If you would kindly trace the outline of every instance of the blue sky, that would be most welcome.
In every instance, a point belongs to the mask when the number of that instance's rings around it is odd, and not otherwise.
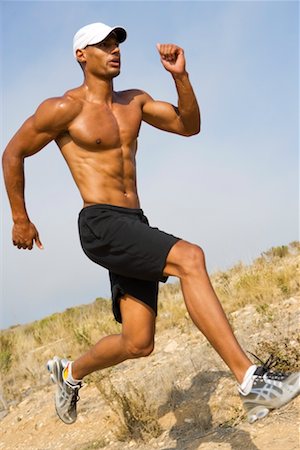
[[[81,26],[97,21],[125,26],[129,37],[122,47],[122,73],[115,81],[115,89],[142,88],[155,98],[176,103],[177,97],[172,80],[161,66],[155,47],[157,42],[173,42],[184,47],[188,71],[202,110],[202,133],[197,136],[185,138],[161,132],[144,124],[139,139],[138,169],[139,191],[142,206],[153,225],[201,245],[205,251],[209,270],[225,269],[240,260],[247,263],[266,249],[298,239],[298,184],[299,34],[299,2],[226,2],[203,1],[193,2],[100,2],[26,2],[3,1],[1,5],[2,25],[1,29],[2,101],[3,111],[1,141],[3,149],[16,130],[45,98],[61,95],[67,90],[82,83],[82,72],[72,56],[72,37]],[[1,178],[2,191],[1,204],[2,214],[1,327],[31,321],[71,306],[91,302],[98,296],[109,297],[109,285],[106,271],[88,260],[80,248],[77,229],[77,218],[82,202],[66,166],[55,144],[51,143],[37,155],[26,160],[26,202],[31,219],[39,230],[45,250],[19,251],[12,246],[10,210]]]

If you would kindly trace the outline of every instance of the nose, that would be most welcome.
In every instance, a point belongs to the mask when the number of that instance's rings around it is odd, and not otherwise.
[[[112,49],[111,53],[115,54],[119,54],[120,52],[119,43],[116,43]]]

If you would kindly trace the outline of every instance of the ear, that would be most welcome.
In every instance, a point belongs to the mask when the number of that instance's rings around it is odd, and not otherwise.
[[[85,55],[86,53],[84,49],[77,49],[76,52],[76,56],[77,60],[81,63],[85,63],[86,61],[86,57]]]

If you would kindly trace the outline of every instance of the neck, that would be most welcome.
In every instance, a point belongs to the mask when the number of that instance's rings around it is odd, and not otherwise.
[[[97,103],[97,102],[111,104],[113,95],[113,79],[101,79],[94,76],[90,74],[85,74],[85,77],[83,85],[85,92],[86,96],[86,100]]]

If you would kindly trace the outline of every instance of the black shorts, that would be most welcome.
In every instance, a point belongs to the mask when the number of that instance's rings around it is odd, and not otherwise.
[[[165,282],[168,277],[163,276],[163,270],[165,266],[168,253],[179,238],[161,231],[157,228],[150,227],[147,219],[141,209],[134,209],[102,204],[98,204],[82,208],[78,219],[80,239],[83,250],[91,260],[109,270],[113,304],[113,311],[116,321],[122,322],[119,303],[122,296],[128,294],[140,300],[151,308],[157,315],[157,305],[158,285],[159,281]]]

